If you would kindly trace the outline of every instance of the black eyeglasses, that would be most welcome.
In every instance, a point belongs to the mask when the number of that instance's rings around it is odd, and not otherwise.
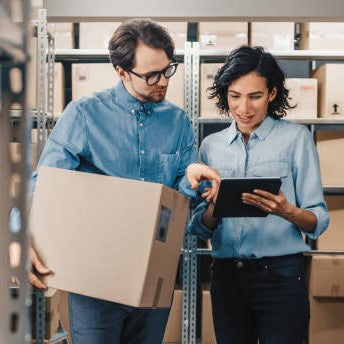
[[[148,73],[146,76],[141,75],[131,70],[128,71],[141,79],[145,80],[148,86],[152,86],[158,83],[163,73],[164,77],[168,79],[172,77],[175,73],[177,69],[178,63],[179,62],[172,62],[172,63],[167,66],[167,67],[160,71],[156,71]]]

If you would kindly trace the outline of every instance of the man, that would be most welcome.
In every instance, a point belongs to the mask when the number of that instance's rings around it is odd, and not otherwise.
[[[160,26],[152,21],[135,19],[124,23],[115,32],[109,43],[110,59],[121,80],[116,86],[70,103],[57,123],[49,138],[41,157],[38,166],[48,166],[83,171],[164,184],[176,188],[185,174],[186,167],[194,161],[194,134],[189,119],[183,110],[165,100],[169,78],[173,76],[177,68],[177,64],[173,59],[174,45],[168,33]],[[71,332],[74,344],[126,343],[161,344],[170,309],[142,309],[69,293]],[[188,176],[192,186],[197,187],[199,180],[213,178],[218,182],[218,175],[204,165],[192,164],[188,170]],[[31,248],[30,256],[33,267],[40,273],[46,274],[50,271],[40,263],[35,253]],[[39,288],[46,287],[32,272],[28,277],[32,284]],[[37,170],[32,177],[34,182],[38,174]]]

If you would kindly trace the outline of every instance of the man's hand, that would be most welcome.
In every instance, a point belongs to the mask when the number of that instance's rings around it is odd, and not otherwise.
[[[47,275],[51,273],[51,271],[46,267],[42,264],[38,257],[36,252],[35,251],[31,246],[29,249],[29,259],[34,271],[41,275]],[[47,287],[34,273],[30,272],[28,276],[29,283],[33,286],[39,289],[44,289],[45,291]]]
[[[207,202],[209,202],[216,197],[219,187],[221,180],[219,173],[214,169],[206,165],[199,163],[192,163],[187,167],[186,174],[188,180],[190,184],[192,189],[197,189],[201,181],[206,180],[210,181],[212,185],[212,188],[207,188],[205,193],[202,194],[202,197],[206,198]]]

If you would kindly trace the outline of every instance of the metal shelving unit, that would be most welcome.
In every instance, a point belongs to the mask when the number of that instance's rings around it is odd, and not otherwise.
[[[28,307],[31,302],[27,280],[27,249],[28,245],[27,224],[26,190],[28,174],[28,168],[26,159],[27,153],[28,129],[27,120],[28,114],[26,104],[26,71],[28,58],[27,41],[27,27],[30,15],[29,1],[16,1],[16,8],[12,8],[12,1],[7,0],[0,2],[0,59],[1,81],[0,95],[1,99],[0,114],[0,150],[2,161],[0,172],[0,258],[1,274],[0,295],[2,310],[0,314],[0,343],[26,343],[30,340]],[[13,133],[13,127],[10,120],[10,108],[13,103],[19,104],[22,109],[20,126],[16,129],[20,144],[20,158],[16,159],[11,155],[10,144]],[[13,74],[17,74],[20,84],[18,88],[14,85]],[[15,288],[16,283],[12,283],[14,276],[21,288]]]
[[[199,142],[199,138],[203,136],[203,125],[221,124],[228,125],[232,119],[226,117],[220,118],[205,118],[199,117],[199,97],[200,63],[215,62],[223,62],[229,52],[225,50],[200,50],[198,42],[193,43],[187,42],[184,50],[179,50],[174,53],[178,62],[184,62],[185,66],[185,108],[191,119],[196,135],[196,142]],[[210,255],[212,250],[197,248],[197,238],[190,235],[185,235],[182,256],[183,311],[182,316],[182,343],[196,343],[196,316],[197,294],[197,265],[198,255]],[[109,62],[108,50],[76,49],[57,49],[55,52],[55,61],[65,63],[105,63]],[[344,51],[316,51],[297,50],[288,52],[282,51],[271,51],[276,58],[286,60],[330,60],[335,61],[344,59]],[[318,119],[291,119],[291,121],[309,126],[311,131],[331,129],[331,130],[344,129],[344,119],[316,118]],[[339,195],[344,194],[344,186],[324,186],[324,193],[327,195]],[[324,251],[312,250],[307,254],[339,254],[344,253],[344,251]],[[40,119],[33,114],[33,121]]]

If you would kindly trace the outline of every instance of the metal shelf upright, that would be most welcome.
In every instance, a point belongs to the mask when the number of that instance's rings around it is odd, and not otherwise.
[[[28,308],[31,302],[27,278],[28,253],[27,216],[27,205],[26,201],[28,172],[27,147],[29,128],[29,115],[27,107],[26,89],[28,51],[27,46],[28,39],[27,35],[30,12],[29,2],[24,0],[14,2],[10,0],[5,0],[0,3],[0,59],[1,81],[0,94],[1,98],[0,111],[0,152],[2,159],[0,174],[0,260],[1,272],[0,295],[1,302],[0,323],[0,343],[27,344],[31,338],[29,330],[29,313]],[[19,158],[12,155],[10,143],[13,136],[13,129],[10,118],[10,109],[13,103],[19,104],[22,110],[20,115],[21,121],[17,128],[17,135],[20,144],[19,151]],[[14,81],[14,77],[19,81],[19,86]]]

